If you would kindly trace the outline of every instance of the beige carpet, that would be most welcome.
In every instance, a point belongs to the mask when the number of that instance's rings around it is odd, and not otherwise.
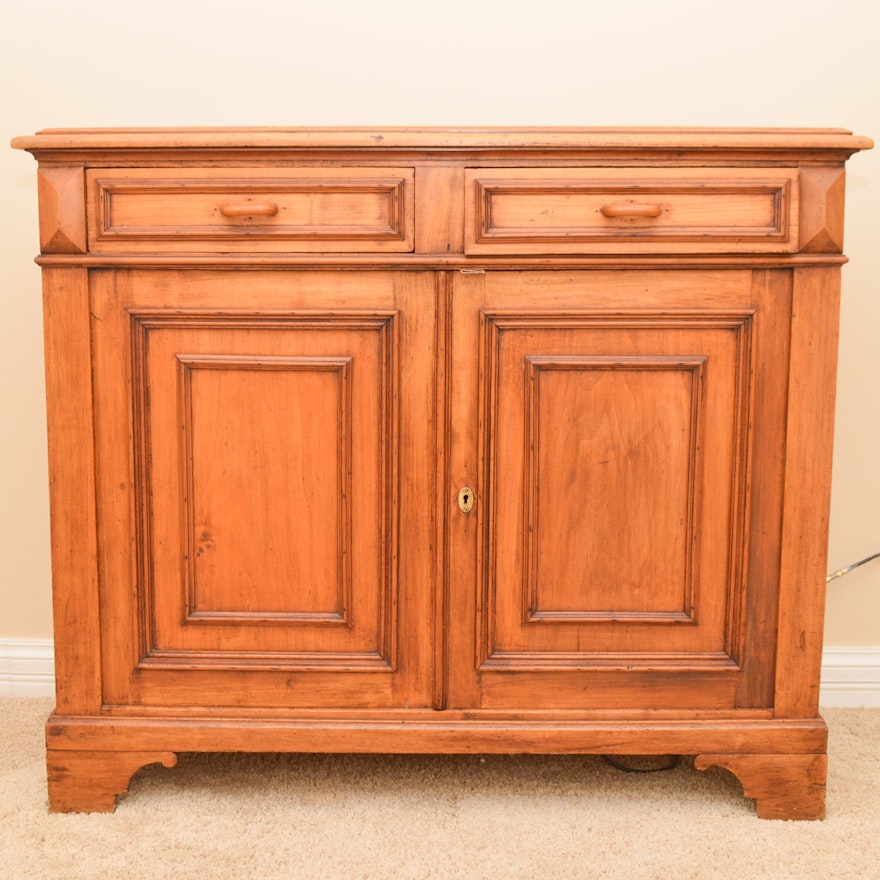
[[[621,774],[595,757],[467,757],[240,755],[182,755],[177,769],[148,768],[139,772],[114,815],[48,815],[44,775],[43,720],[52,707],[47,699],[0,699],[3,760],[0,772],[0,877],[18,880],[101,878],[133,880],[212,880],[216,878],[340,878],[344,880],[435,878],[566,880],[570,878],[613,878],[623,880],[775,880],[821,878],[880,879],[880,710],[830,710],[825,713],[831,732],[827,819],[823,822],[769,822],[756,819],[753,802],[743,799],[738,781],[720,769],[699,774],[687,760],[674,771],[648,775]]]

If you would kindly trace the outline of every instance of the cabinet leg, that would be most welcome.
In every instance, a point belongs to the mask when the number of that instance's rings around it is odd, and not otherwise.
[[[177,756],[172,752],[60,750],[50,750],[46,753],[50,812],[111,812],[115,810],[117,796],[127,791],[132,777],[137,770],[150,764],[159,763],[166,767],[173,767],[177,762]]]
[[[709,754],[696,756],[695,766],[700,770],[705,770],[714,765],[727,769],[740,779],[745,797],[755,798],[759,818],[812,820],[825,818],[825,788],[828,757],[824,754]]]

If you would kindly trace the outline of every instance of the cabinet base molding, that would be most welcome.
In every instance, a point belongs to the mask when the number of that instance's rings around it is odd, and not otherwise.
[[[94,749],[111,751],[136,744],[150,752],[183,751],[422,753],[660,754],[739,753],[823,753],[827,744],[827,729],[822,718],[782,720],[740,719],[677,720],[663,719],[637,721],[576,719],[569,716],[518,719],[494,713],[415,711],[408,719],[399,712],[365,712],[361,715],[302,713],[262,719],[217,716],[176,718],[156,716],[122,717],[51,716],[47,724],[47,747],[60,750]]]
[[[126,792],[131,777],[139,768],[156,762],[173,768],[177,752],[265,752],[435,754],[694,754],[700,771],[717,764],[741,779],[746,797],[757,799],[758,815],[763,818],[818,819],[824,816],[827,730],[822,719],[796,720],[663,720],[627,721],[545,718],[518,720],[495,713],[452,713],[452,718],[418,710],[407,720],[398,713],[367,713],[367,717],[320,716],[310,713],[282,718],[258,720],[230,717],[172,719],[167,717],[95,718],[52,715],[47,726],[50,807],[55,812],[113,811],[117,795]],[[718,753],[702,753],[708,745]]]

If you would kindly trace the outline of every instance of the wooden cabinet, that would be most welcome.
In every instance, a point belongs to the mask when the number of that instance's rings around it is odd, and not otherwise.
[[[38,157],[49,411],[58,706],[48,722],[49,803],[54,810],[109,810],[136,768],[189,751],[684,753],[734,771],[765,817],[818,818],[824,811],[826,733],[818,703],[845,159],[872,143],[842,130],[216,130],[50,130],[13,142]]]

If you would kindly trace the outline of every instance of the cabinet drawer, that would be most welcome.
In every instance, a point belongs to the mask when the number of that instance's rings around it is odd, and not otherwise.
[[[98,253],[325,252],[408,252],[413,250],[413,226],[414,172],[412,168],[201,168],[91,169],[87,171],[87,208],[89,220],[89,250]]]
[[[797,248],[798,192],[796,168],[479,168],[466,170],[466,252],[472,254],[510,254],[794,252]]]

